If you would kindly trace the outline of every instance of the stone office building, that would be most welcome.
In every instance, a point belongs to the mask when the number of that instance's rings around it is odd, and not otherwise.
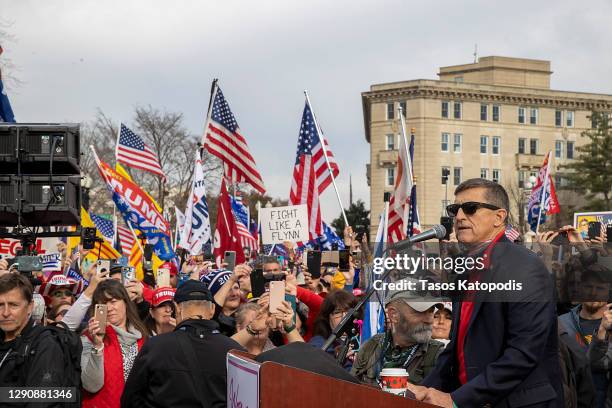
[[[507,188],[525,189],[530,176],[536,174],[543,161],[546,152],[553,151],[553,169],[574,159],[577,146],[583,143],[581,132],[592,127],[589,117],[592,110],[608,112],[612,111],[612,95],[550,90],[551,65],[549,61],[492,56],[480,58],[476,63],[439,68],[439,80],[420,79],[372,85],[369,91],[362,93],[362,99],[366,140],[370,145],[370,162],[367,166],[367,177],[370,188],[371,234],[375,235],[384,206],[383,193],[393,190],[399,140],[401,129],[396,108],[401,105],[405,112],[407,132],[413,131],[415,135],[414,175],[417,183],[418,206],[422,225],[426,227],[439,222],[448,188],[448,201],[452,202],[454,188],[461,182],[470,178],[481,177],[499,182]],[[450,172],[448,184],[443,186],[441,175],[444,168]]]

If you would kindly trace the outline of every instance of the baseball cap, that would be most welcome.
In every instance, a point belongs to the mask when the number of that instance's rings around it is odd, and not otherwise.
[[[192,300],[202,300],[213,301],[213,296],[211,292],[206,284],[202,282],[190,279],[181,285],[176,291],[174,297],[175,302],[179,303]]]
[[[171,288],[165,287],[156,289],[153,293],[151,303],[151,307],[157,307],[163,303],[169,301],[173,300],[175,294],[175,290]]]
[[[402,300],[411,307],[418,312],[424,312],[437,305],[442,305],[443,301],[430,295],[428,292],[423,292],[407,289],[410,287],[419,288],[420,286],[419,282],[415,279],[410,278],[407,278],[394,282],[397,289],[391,291],[385,300],[385,306],[386,306],[393,301],[398,300]]]

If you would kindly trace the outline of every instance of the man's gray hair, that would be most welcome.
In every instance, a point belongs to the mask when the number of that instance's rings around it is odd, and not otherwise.
[[[480,178],[472,178],[474,179],[469,179],[461,183],[455,190],[454,194],[456,195],[460,192],[475,188],[485,188],[485,197],[489,203],[506,210],[509,213],[510,208],[508,195],[505,189],[499,184],[493,181]]]

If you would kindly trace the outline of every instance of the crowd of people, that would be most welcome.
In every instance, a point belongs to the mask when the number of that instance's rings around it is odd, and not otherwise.
[[[197,256],[185,256],[182,263],[166,262],[159,267],[170,271],[170,285],[158,286],[154,279],[126,280],[121,263],[112,261],[108,270],[101,270],[96,262],[83,271],[86,252],[82,247],[57,270],[45,276],[39,271],[30,276],[10,268],[10,259],[0,259],[0,387],[76,387],[79,391],[76,402],[48,404],[52,406],[114,407],[224,406],[226,402],[226,354],[232,348],[270,359],[277,350],[294,350],[302,356],[317,352],[364,293],[370,279],[371,250],[365,239],[357,240],[348,226],[344,238],[352,256],[348,271],[328,265],[317,278],[310,273],[298,249],[287,243],[289,258],[256,257],[229,270]],[[532,291],[553,292],[555,301],[536,301],[527,298],[514,302],[481,302],[475,297],[452,298],[409,290],[390,291],[383,300],[385,323],[382,332],[361,343],[361,312],[329,348],[316,357],[319,373],[378,387],[383,368],[406,368],[413,398],[444,407],[500,406],[507,407],[612,407],[612,348],[609,335],[612,325],[610,294],[612,279],[612,249],[605,235],[587,241],[571,226],[538,234],[532,243],[514,243],[496,255],[494,245],[508,240],[504,235],[509,207],[507,194],[498,184],[477,179],[464,182],[455,193],[455,231],[450,237],[472,255],[483,254],[490,259],[486,270],[534,283]],[[256,297],[249,276],[259,267],[265,277],[284,281],[286,298],[272,309],[269,290]],[[68,267],[78,271],[82,279],[65,276]],[[487,203],[475,208],[464,203]],[[428,271],[440,279],[441,271]]]

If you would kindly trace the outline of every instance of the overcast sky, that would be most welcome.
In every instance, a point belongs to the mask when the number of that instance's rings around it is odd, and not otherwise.
[[[365,142],[360,93],[376,83],[422,78],[436,79],[438,67],[472,62],[475,42],[480,56],[497,55],[552,60],[552,88],[612,94],[612,55],[609,44],[612,39],[612,1],[601,0],[585,2],[487,1],[438,2],[335,0],[293,1],[200,0],[194,1],[124,0],[118,1],[58,0],[50,1],[0,0],[0,17],[13,25],[8,30],[18,38],[16,43],[4,44],[5,52],[21,70],[15,73],[24,83],[8,92],[18,122],[91,121],[98,107],[113,119],[131,122],[134,106],[150,104],[154,107],[183,113],[188,130],[201,135],[212,81],[216,76],[246,138],[271,196],[287,198],[304,100],[302,90],[309,89],[314,109],[342,171],[337,183],[344,203],[348,206],[348,179],[352,173],[354,197],[370,202],[364,167],[369,160],[369,145]],[[338,204],[331,188],[322,197],[323,218],[330,221],[338,215]]]

